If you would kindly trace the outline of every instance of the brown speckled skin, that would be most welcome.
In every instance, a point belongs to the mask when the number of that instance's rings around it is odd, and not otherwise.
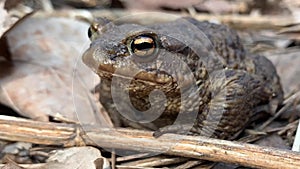
[[[131,24],[113,25],[112,23],[108,25],[97,34],[90,47],[83,56],[83,61],[97,73],[101,76],[100,95],[100,101],[110,114],[114,123],[118,126],[130,126],[135,128],[144,129],[155,130],[162,133],[167,132],[175,132],[180,133],[180,126],[173,130],[171,126],[177,117],[181,105],[188,107],[198,106],[198,114],[196,119],[187,119],[194,123],[190,133],[225,139],[232,139],[246,126],[254,115],[262,111],[272,113],[272,104],[276,103],[275,107],[281,103],[283,98],[283,94],[279,79],[275,69],[271,62],[262,56],[248,54],[243,47],[236,32],[223,25],[219,25],[206,22],[200,22],[190,18],[182,18],[171,22],[146,26]],[[168,100],[163,114],[157,119],[148,123],[140,123],[131,121],[118,114],[111,95],[111,83],[114,71],[118,68],[123,68],[130,73],[133,62],[128,50],[128,40],[141,32],[145,33],[150,32],[156,36],[160,51],[156,59],[148,64],[144,64],[138,65],[142,72],[134,78],[129,87],[126,87],[122,82],[118,83],[118,89],[128,91],[132,105],[139,111],[146,111],[151,107],[148,95],[153,89],[158,89],[164,92]],[[173,76],[169,76],[158,66],[160,61],[167,62],[167,67],[176,73],[176,77],[183,78],[187,84],[193,82],[185,74],[186,68],[178,62],[170,60],[163,60],[167,56],[166,52],[172,53],[172,55],[185,62],[192,73],[197,83],[197,95],[190,94],[187,100],[180,100],[180,88]],[[209,41],[211,49],[202,49],[198,50],[201,46],[196,46],[197,49],[190,47],[189,43],[184,39],[192,39],[192,45],[203,39],[194,29],[189,29],[189,25],[196,27]],[[219,55],[215,57],[204,57],[211,50],[213,50]],[[114,74],[114,77],[126,78],[126,72],[122,75]],[[127,105],[120,102],[121,107],[126,107]],[[220,120],[216,121],[213,120],[220,116]],[[187,112],[186,117],[190,117]],[[133,115],[138,118],[138,114]],[[214,123],[217,127],[212,127]],[[184,122],[180,125],[185,126]]]

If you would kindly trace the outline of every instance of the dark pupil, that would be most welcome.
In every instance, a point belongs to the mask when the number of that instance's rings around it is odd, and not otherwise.
[[[92,34],[91,26],[88,30],[88,37],[91,38]]]
[[[144,43],[134,44],[134,49],[139,50],[147,50],[153,48],[153,43],[146,42],[142,42]]]

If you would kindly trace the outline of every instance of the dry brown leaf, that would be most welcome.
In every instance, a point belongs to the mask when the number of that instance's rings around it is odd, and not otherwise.
[[[17,164],[12,163],[8,163],[4,165],[1,169],[24,169],[24,168],[17,165]]]
[[[281,149],[290,149],[289,145],[288,147],[286,141],[281,138],[280,136],[275,133],[276,134],[270,134],[255,142],[255,144],[263,146],[275,147]]]
[[[95,105],[93,96],[91,96],[90,91],[99,81],[99,78],[81,62],[81,55],[90,43],[87,37],[87,33],[88,25],[82,22],[60,18],[39,18],[41,19],[28,18],[23,22],[7,34],[10,48],[12,55],[12,62],[0,61],[0,102],[12,108],[24,116],[36,119],[47,121],[48,115],[73,121],[79,117],[80,122],[85,122],[90,124],[95,122],[95,115],[100,110],[99,105]]]
[[[4,5],[5,1],[0,1],[0,36],[6,31],[5,24],[6,18],[8,17],[8,13],[7,12],[4,8]]]
[[[12,29],[24,19],[30,15],[32,11],[32,10],[26,11],[28,10],[23,11],[25,10],[18,9],[18,14],[16,15],[14,8],[18,6],[16,5],[21,1],[14,1],[16,0],[11,1],[7,1],[3,0],[1,1],[0,2],[0,56],[3,57],[8,60],[11,60],[11,54],[9,50],[6,34],[10,31],[8,30]]]
[[[32,9],[28,7],[26,8],[18,7],[18,3],[19,5],[20,1],[14,1],[16,0],[10,1],[1,0],[0,3],[0,37],[6,33],[9,29],[13,27],[13,25],[23,18],[24,16],[25,18],[28,14],[32,13]]]
[[[298,66],[300,65],[300,51],[298,50],[294,50],[288,51],[290,50],[285,50],[284,52],[280,53],[268,53],[267,56],[274,64],[281,79],[281,81],[285,94],[289,94],[293,91],[299,91],[300,87],[300,80],[299,76],[300,74],[300,70]]]
[[[5,38],[1,38],[5,31],[6,32],[8,28],[8,27],[6,23],[9,17],[8,18],[8,14],[7,12],[4,8],[5,1],[0,1],[0,57],[4,57],[4,58],[8,59],[10,58],[10,54],[8,50],[7,49],[7,42]]]
[[[67,149],[54,151],[47,161],[47,163],[40,169],[51,169],[55,168],[64,169],[73,169],[77,168],[88,169],[96,169],[95,162],[99,160],[99,159],[103,159],[103,164],[102,168],[110,168],[108,160],[102,157],[100,152],[98,149],[91,147],[72,147],[74,148],[69,148]]]
[[[224,14],[241,13],[245,13],[247,10],[247,6],[246,2],[239,2],[224,0],[207,0],[202,3],[199,3],[193,6],[200,11],[207,11],[214,14]]]
[[[283,0],[284,5],[291,11],[293,18],[293,20],[296,20],[294,21],[300,23],[300,1],[298,0]]]

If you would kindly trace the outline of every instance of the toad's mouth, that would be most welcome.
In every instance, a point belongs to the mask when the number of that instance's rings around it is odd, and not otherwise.
[[[166,84],[174,82],[175,79],[169,74],[167,72],[156,69],[150,68],[146,70],[142,69],[136,73],[133,69],[129,67],[125,68],[121,68],[118,70],[111,64],[100,64],[98,68],[97,73],[100,77],[105,78],[109,78],[116,77],[131,80],[135,80],[149,83],[162,84]]]

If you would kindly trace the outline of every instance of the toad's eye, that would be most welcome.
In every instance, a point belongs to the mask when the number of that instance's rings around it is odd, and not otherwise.
[[[93,28],[91,27],[89,27],[88,32],[88,36],[91,40],[92,35],[94,32]]]
[[[99,25],[99,24],[95,22],[96,23],[92,23],[89,28],[88,31],[88,36],[91,41],[92,41],[96,38],[98,34],[97,33]]]
[[[149,35],[140,35],[132,39],[129,47],[131,53],[141,57],[148,56],[155,54],[157,50],[157,46],[156,39],[153,37]]]
[[[93,21],[88,30],[88,36],[91,41],[92,41],[98,38],[100,34],[104,32],[108,29],[113,27],[114,25],[111,21],[105,18],[95,18],[94,23]]]

